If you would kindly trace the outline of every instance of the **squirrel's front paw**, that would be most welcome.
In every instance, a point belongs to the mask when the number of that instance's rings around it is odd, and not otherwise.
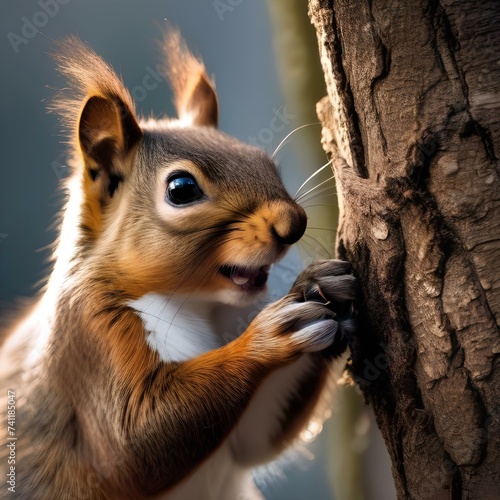
[[[357,285],[356,279],[350,273],[350,265],[345,262],[332,260],[314,263],[301,273],[287,296],[264,309],[251,324],[250,329],[264,350],[270,349],[277,355],[284,358],[293,357],[305,352],[322,352],[329,358],[338,356],[344,352],[349,341],[349,335],[353,332],[355,311],[353,302],[356,297]]]
[[[334,313],[323,304],[313,301],[303,301],[295,294],[289,294],[280,300],[266,307],[254,320],[251,324],[248,331],[253,335],[254,340],[262,351],[268,351],[272,356],[287,362],[304,352],[314,352],[326,350],[332,343],[339,327],[334,317]]]
[[[325,355],[329,357],[337,357],[345,351],[346,345],[350,347],[351,351],[356,350],[356,314],[355,302],[358,297],[358,286],[356,278],[351,273],[351,265],[347,262],[336,260],[326,260],[313,263],[300,274],[290,290],[290,294],[297,294],[298,300],[319,302],[329,309],[338,325],[338,333],[332,343],[325,351]]]

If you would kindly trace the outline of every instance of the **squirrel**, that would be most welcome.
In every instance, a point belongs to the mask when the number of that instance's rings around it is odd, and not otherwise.
[[[18,499],[263,499],[252,478],[252,469],[275,458],[294,441],[313,416],[327,388],[335,362],[342,368],[347,361],[349,340],[355,333],[354,304],[357,285],[348,263],[337,260],[318,261],[305,268],[285,297],[264,307],[241,335],[229,341],[213,325],[213,309],[222,303],[231,309],[252,303],[266,291],[269,270],[305,232],[308,219],[303,208],[286,192],[273,159],[260,149],[243,143],[218,130],[218,101],[213,82],[200,59],[193,56],[176,30],[167,35],[164,45],[178,118],[139,119],[123,82],[102,58],[76,37],[65,38],[56,57],[60,70],[71,84],[54,102],[70,134],[72,174],[66,181],[67,199],[54,256],[54,266],[43,294],[23,318],[2,335],[0,347],[1,422],[0,431],[0,467],[6,467]]]

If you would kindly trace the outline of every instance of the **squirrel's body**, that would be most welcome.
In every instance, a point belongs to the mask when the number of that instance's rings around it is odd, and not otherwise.
[[[201,63],[193,58],[174,34],[169,45],[179,121],[138,121],[131,100],[119,79],[103,61],[80,42],[70,38],[58,62],[80,92],[61,105],[73,135],[73,174],[67,183],[68,195],[54,269],[44,294],[32,311],[4,337],[0,352],[2,421],[8,389],[16,393],[15,492],[23,499],[131,498],[210,499],[260,498],[251,480],[251,468],[276,457],[297,435],[311,417],[329,374],[331,360],[345,353],[348,322],[341,322],[327,300],[349,303],[354,297],[354,282],[346,264],[334,261],[315,264],[302,273],[287,296],[264,309],[240,336],[231,341],[216,327],[212,315],[219,304],[237,306],[251,303],[264,291],[269,269],[303,234],[306,224],[305,211],[287,195],[270,157],[217,131],[217,98]],[[0,465],[7,464],[5,426],[1,427]]]

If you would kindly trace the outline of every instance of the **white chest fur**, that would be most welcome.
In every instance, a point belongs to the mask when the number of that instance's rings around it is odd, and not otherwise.
[[[147,341],[151,348],[159,353],[160,357],[163,361],[184,361],[190,359],[206,352],[220,347],[225,343],[223,338],[215,332],[212,324],[213,308],[209,303],[193,300],[188,297],[166,296],[155,294],[148,294],[128,304],[140,314],[148,332]]]

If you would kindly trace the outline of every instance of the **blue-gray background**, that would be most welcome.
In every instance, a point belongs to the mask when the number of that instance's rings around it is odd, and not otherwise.
[[[173,113],[169,89],[164,81],[148,91],[142,82],[159,61],[160,54],[154,42],[160,38],[164,19],[179,27],[190,48],[202,57],[210,74],[215,75],[220,107],[220,129],[246,141],[253,136],[271,153],[290,130],[304,124],[299,108],[303,104],[287,101],[280,87],[278,69],[282,61],[275,54],[276,41],[266,0],[120,0],[2,0],[0,8],[0,54],[3,68],[0,83],[0,314],[3,319],[19,298],[34,296],[47,275],[51,244],[57,235],[54,227],[55,215],[62,205],[58,187],[66,174],[66,152],[57,117],[46,112],[47,102],[65,83],[57,74],[49,54],[54,50],[53,41],[74,33],[87,42],[118,71],[136,99],[138,111],[142,115]],[[313,443],[313,451],[318,459],[296,461],[286,467],[286,478],[267,483],[267,498],[277,500],[309,499],[328,500],[333,498],[325,440]],[[294,156],[293,147],[287,146],[279,158],[284,179],[293,193],[305,178],[304,155]],[[269,135],[269,126],[278,109],[290,117],[282,131]],[[333,247],[333,232],[323,234],[321,246]],[[307,167],[311,170],[320,166],[317,156]],[[387,458],[382,456],[383,472],[387,474]],[[307,17],[307,4],[303,1],[303,15]],[[368,474],[378,474],[377,469],[368,468]],[[312,51],[309,57],[317,59],[317,51]],[[380,498],[374,494],[365,498]],[[316,140],[319,146],[319,127]]]

